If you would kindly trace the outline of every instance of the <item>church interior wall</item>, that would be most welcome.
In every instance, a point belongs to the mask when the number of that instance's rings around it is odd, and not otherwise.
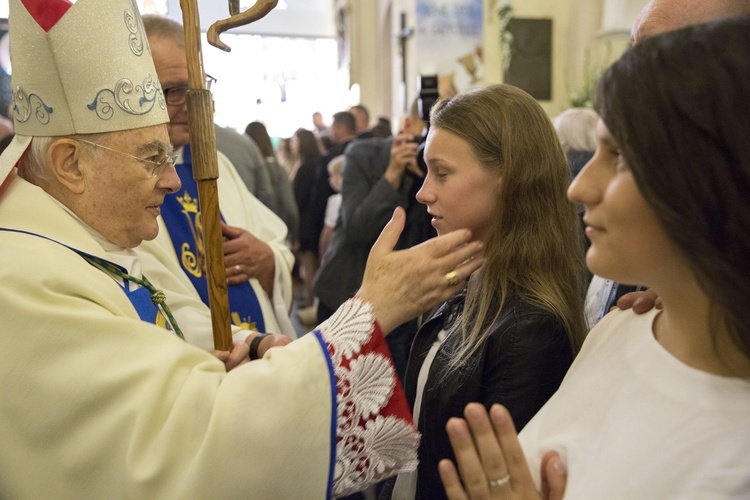
[[[627,48],[631,26],[638,12],[648,0],[525,0],[512,2],[514,17],[552,20],[552,92],[550,100],[540,100],[541,105],[551,117],[572,106],[571,102],[607,65],[615,60]],[[407,27],[416,28],[416,0],[349,0],[348,4],[353,18],[370,26],[359,26],[352,30],[352,61],[351,82],[360,84],[360,100],[379,115],[389,109],[395,124],[417,94],[417,77],[424,69],[420,56],[414,49],[416,34],[407,41],[407,75],[405,84],[401,82],[401,59],[397,36],[401,28],[401,14],[405,13]],[[482,83],[499,83],[503,81],[503,58],[500,45],[500,22],[497,15],[498,0],[482,0],[483,18],[483,60]],[[390,31],[382,26],[390,18]],[[390,79],[390,85],[383,79],[386,74]]]

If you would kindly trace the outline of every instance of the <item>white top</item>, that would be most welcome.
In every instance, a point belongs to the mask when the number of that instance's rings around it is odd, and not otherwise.
[[[327,227],[334,228],[338,220],[342,200],[342,196],[339,192],[328,197],[324,221],[324,225]]]
[[[421,411],[421,407],[424,391],[429,374],[431,366],[437,354],[447,335],[445,330],[442,328],[426,356],[418,374],[416,395],[413,412],[413,420],[417,424]],[[397,478],[391,497],[392,500],[411,500],[415,498],[416,494],[418,469],[412,471],[400,474]]]
[[[589,329],[593,328],[597,323],[608,311],[603,310],[607,303],[613,287],[615,283],[611,280],[606,279],[596,275],[593,275],[588,288],[585,303],[585,316]]]
[[[609,313],[592,331],[558,391],[522,431],[520,437],[532,474],[538,486],[541,457],[547,450],[559,451],[568,472],[566,499],[657,499],[688,498],[702,499],[750,497],[750,380],[717,376],[687,366],[668,353],[655,339],[652,328],[658,309],[639,316],[628,310]]]

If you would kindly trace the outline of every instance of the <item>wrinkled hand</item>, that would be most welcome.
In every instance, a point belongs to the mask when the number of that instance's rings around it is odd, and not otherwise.
[[[470,403],[465,409],[465,419],[453,418],[448,421],[446,429],[461,472],[462,483],[451,460],[444,459],[439,464],[439,473],[449,499],[453,500],[498,498],[509,499],[534,499],[561,500],[564,494],[567,478],[557,453],[553,451],[546,453],[542,461],[542,492],[537,491],[533,482],[510,415],[505,408],[496,404],[490,409],[491,420],[482,404]],[[490,481],[502,484],[491,485]]]
[[[637,314],[643,314],[651,310],[655,307],[658,309],[662,309],[662,305],[661,298],[654,292],[650,290],[644,290],[646,291],[632,292],[623,295],[617,302],[617,308],[624,310],[631,308]],[[611,310],[615,310],[614,306]]]
[[[388,166],[384,175],[385,178],[397,191],[400,187],[404,173],[408,170],[420,177],[424,177],[424,173],[419,168],[417,162],[417,152],[418,144],[413,142],[414,136],[410,134],[402,133],[393,138],[390,155],[390,161]]]
[[[231,352],[218,350],[213,350],[212,354],[225,364],[226,371],[228,372],[237,367],[249,361],[249,345],[245,342],[234,342],[234,346]]]
[[[477,241],[470,242],[471,232],[463,229],[429,240],[417,246],[402,251],[393,251],[405,222],[405,211],[399,207],[371,249],[358,297],[370,304],[384,334],[453,296],[463,288],[465,280],[481,266],[483,244]],[[456,284],[451,286],[444,275],[453,270],[456,274]]]
[[[269,349],[277,347],[282,347],[292,342],[291,338],[282,334],[272,334],[264,338],[263,338],[258,346],[258,359],[263,358],[265,354]],[[245,339],[245,343],[249,346],[257,334],[252,334]]]
[[[275,268],[275,261],[273,252],[270,246],[242,228],[230,226],[222,222],[222,232],[227,240],[223,244],[226,271],[228,284],[233,285],[242,283],[252,278],[256,278],[268,295],[272,297]]]

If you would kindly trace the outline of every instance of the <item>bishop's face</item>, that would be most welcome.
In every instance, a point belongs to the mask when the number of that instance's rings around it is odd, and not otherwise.
[[[81,155],[79,161],[85,177],[79,208],[76,212],[81,219],[113,243],[125,248],[137,247],[142,241],[154,239],[158,233],[157,218],[160,214],[160,208],[167,193],[176,191],[180,186],[180,180],[171,162],[166,162],[154,173],[154,161],[161,161],[171,149],[165,124],[107,134],[97,143],[114,151],[89,146]],[[127,155],[146,160],[140,161]]]
[[[187,89],[188,83],[188,76],[187,61],[185,49],[172,41],[162,37],[148,37],[154,63],[159,81],[167,99],[167,110],[170,118],[169,129],[169,138],[175,149],[179,148],[190,142],[190,136],[188,126],[188,120],[187,105],[184,99],[184,93]]]

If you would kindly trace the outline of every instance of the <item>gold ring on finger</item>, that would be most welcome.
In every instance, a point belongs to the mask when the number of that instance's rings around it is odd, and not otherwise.
[[[452,287],[456,286],[459,282],[456,271],[450,271],[444,275],[444,277],[448,283],[449,286]]]

